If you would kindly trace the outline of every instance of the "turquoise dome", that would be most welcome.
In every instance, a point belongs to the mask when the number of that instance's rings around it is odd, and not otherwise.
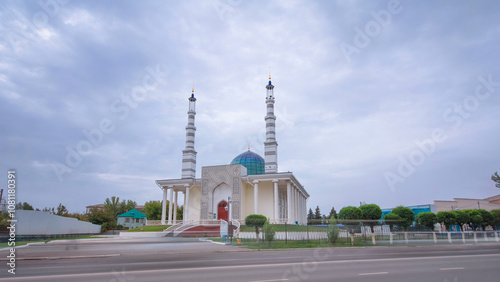
[[[265,160],[259,155],[249,150],[237,156],[232,160],[230,164],[240,164],[246,167],[247,169],[247,175],[264,174],[265,172]]]

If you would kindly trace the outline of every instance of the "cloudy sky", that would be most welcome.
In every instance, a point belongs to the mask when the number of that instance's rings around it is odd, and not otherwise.
[[[154,180],[181,177],[181,151],[184,146],[188,99],[194,81],[197,100],[196,141],[198,177],[202,166],[227,164],[250,144],[253,151],[262,155],[265,132],[265,87],[270,66],[275,87],[279,171],[292,171],[310,193],[308,207],[320,206],[323,213],[362,202],[378,204],[382,207],[431,203],[435,200],[450,200],[454,197],[488,197],[500,193],[489,177],[500,168],[500,97],[500,25],[498,1],[243,1],[237,0],[193,1],[46,1],[1,1],[0,10],[0,79],[1,181],[7,185],[7,170],[16,169],[18,179],[18,199],[39,208],[56,206],[61,202],[72,212],[83,212],[86,205],[99,204],[112,195],[142,203],[162,198]]]

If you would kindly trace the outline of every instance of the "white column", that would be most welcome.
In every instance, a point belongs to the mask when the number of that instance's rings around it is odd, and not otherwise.
[[[303,198],[303,206],[302,219],[304,224],[308,223],[307,222],[307,215],[306,200],[305,195]]]
[[[166,225],[166,210],[167,196],[167,192],[166,188],[163,188],[163,199],[162,208],[161,223],[162,225]]]
[[[292,224],[295,224],[296,218],[296,189],[295,185],[292,185]]]
[[[185,214],[186,200],[186,193],[184,190],[183,195],[183,211],[182,220],[184,223],[185,218]]]
[[[254,214],[258,214],[258,181],[254,181]]]
[[[173,224],[176,224],[177,222],[177,208],[178,204],[177,206],[178,195],[178,191],[174,191],[174,205],[173,220]]]
[[[287,221],[290,225],[291,223],[291,216],[292,210],[291,211],[292,202],[292,198],[291,200],[292,195],[291,188],[291,183],[289,182],[287,182]]]
[[[228,200],[228,223],[232,221],[232,200]]]
[[[185,200],[185,204],[183,212],[185,222],[187,222],[189,219],[189,197],[190,187],[189,189],[186,185]]]
[[[302,207],[303,209],[302,204],[302,193],[300,193],[299,196],[299,214],[298,218],[299,224],[300,224],[304,223],[302,221]]]
[[[304,224],[308,223],[307,222],[307,211],[306,198],[304,195],[303,200],[303,213],[302,215]]]
[[[299,195],[297,187],[296,186],[294,187],[295,193],[294,198],[295,202],[294,207],[294,224],[296,220],[297,222],[298,220],[298,211],[299,213],[298,206],[298,201]]]
[[[168,220],[167,225],[172,225],[172,221],[173,207],[173,187],[169,187],[168,191],[169,203],[169,209]]]
[[[278,180],[273,180],[274,188],[274,222],[277,223],[279,222],[279,202],[278,185]]]

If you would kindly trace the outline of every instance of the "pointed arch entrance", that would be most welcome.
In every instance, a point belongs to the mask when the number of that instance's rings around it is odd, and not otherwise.
[[[220,219],[227,221],[228,221],[228,205],[227,201],[223,200],[219,202],[217,206],[217,217],[218,221]]]

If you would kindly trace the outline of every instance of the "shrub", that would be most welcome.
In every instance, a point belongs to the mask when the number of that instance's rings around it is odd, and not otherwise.
[[[457,211],[453,211],[451,212],[455,215],[456,223],[460,227],[461,231],[464,231],[464,226],[470,222],[470,218],[468,214],[466,212],[459,210]]]
[[[474,231],[478,230],[476,229],[483,224],[483,219],[480,212],[477,210],[470,209],[462,210],[469,215],[469,225]]]
[[[388,213],[384,218],[384,220],[385,224],[389,225],[391,231],[393,231],[393,227],[394,225],[398,225],[401,220],[402,220],[401,217],[395,214],[391,213]]]
[[[338,239],[340,231],[339,227],[338,227],[335,219],[331,217],[330,222],[327,231],[328,241],[332,244],[336,243],[336,242]]]
[[[245,224],[250,227],[255,227],[256,237],[258,243],[259,241],[259,228],[264,226],[265,222],[266,224],[267,219],[264,215],[252,214],[250,215],[248,215],[245,219]]]
[[[402,227],[406,230],[412,225],[415,220],[415,215],[413,211],[406,207],[401,206],[394,208],[390,213],[398,215],[401,219],[398,225]]]
[[[366,220],[370,220],[368,223],[371,229],[372,234],[374,231],[374,225],[378,224],[378,220],[380,220],[382,216],[382,211],[378,205],[374,204],[366,204],[359,207],[359,208],[362,212],[362,218]]]
[[[273,225],[269,224],[268,220],[264,225],[262,229],[262,230],[264,233],[264,240],[270,244],[271,244],[272,240],[273,242],[275,238],[275,229]]]
[[[447,231],[449,231],[452,225],[456,224],[457,220],[456,222],[455,214],[451,212],[445,211],[441,211],[436,214],[436,218],[438,222],[446,226]]]
[[[432,231],[434,231],[435,224],[437,223],[436,214],[435,214],[431,212],[423,212],[417,215],[417,222],[422,225],[428,228]]]

